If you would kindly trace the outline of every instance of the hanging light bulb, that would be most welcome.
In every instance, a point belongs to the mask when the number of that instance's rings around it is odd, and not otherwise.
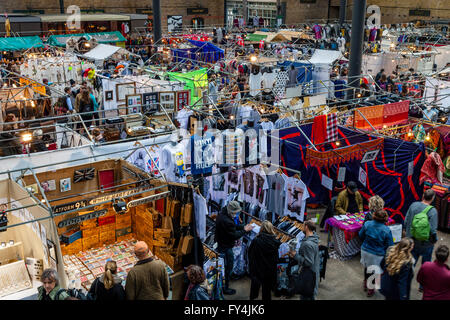
[[[428,133],[425,138],[426,141],[430,141],[431,139],[430,135],[428,134],[430,133]]]
[[[337,140],[335,144],[337,145],[335,146],[340,146],[340,142],[338,141]]]

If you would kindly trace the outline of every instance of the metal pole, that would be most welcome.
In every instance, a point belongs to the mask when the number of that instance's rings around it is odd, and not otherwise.
[[[61,14],[65,14],[65,9],[64,0],[59,0],[60,8],[60,12]]]
[[[227,0],[224,0],[224,28],[227,28],[227,9],[228,11],[227,4]]]
[[[358,0],[353,2],[351,40],[351,45],[349,67],[349,86],[355,87],[359,87],[359,83],[361,75],[362,58],[363,48],[363,43],[364,27],[366,7],[366,0]],[[350,97],[353,98],[355,94],[355,90],[350,92]]]
[[[247,0],[243,0],[243,13],[244,25],[247,26],[248,24],[248,2]]]
[[[161,13],[160,0],[152,0],[153,12],[153,24],[154,40],[155,45],[161,38]]]
[[[341,25],[345,22],[346,18],[346,12],[347,0],[340,0],[339,18],[339,25]]]

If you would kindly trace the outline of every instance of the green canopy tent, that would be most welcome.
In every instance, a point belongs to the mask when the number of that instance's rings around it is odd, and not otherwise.
[[[56,35],[52,35],[48,38],[47,43],[54,46],[65,47],[68,39],[72,37],[77,39],[81,37],[85,37],[88,41],[92,38],[97,39],[98,43],[105,44],[112,44],[117,46],[124,47],[126,39],[119,31],[115,31],[113,32],[91,33],[74,34]]]
[[[191,100],[191,105],[197,102],[201,98],[201,94],[199,92],[199,88],[208,88],[208,83],[207,68],[203,68],[198,70],[192,71],[186,73],[174,72],[167,72],[168,77],[169,75],[169,80],[174,81],[182,81],[185,85],[185,90],[190,90]]]
[[[0,51],[9,51],[26,50],[32,48],[44,48],[44,46],[42,40],[37,36],[28,36],[26,37],[16,37],[0,38]]]
[[[265,40],[267,37],[267,35],[257,34],[247,34],[245,40],[251,42],[259,42],[261,40]]]

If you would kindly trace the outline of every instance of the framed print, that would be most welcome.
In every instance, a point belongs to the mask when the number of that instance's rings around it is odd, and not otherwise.
[[[110,101],[113,100],[113,91],[111,90],[109,91],[105,91],[105,99],[106,101]]]
[[[171,112],[173,112],[175,109],[175,92],[160,92],[159,96],[160,98],[160,103],[165,109],[168,113]]]
[[[183,90],[185,91],[180,91],[176,92],[177,110],[178,111],[183,109],[183,107],[188,106],[190,103],[190,91],[188,90]]]
[[[93,180],[95,177],[95,168],[85,168],[81,169],[75,170],[74,175],[74,183],[90,180]]]
[[[126,95],[126,102],[127,110],[127,114],[133,114],[141,112],[142,98],[141,94],[133,94],[131,95]]]
[[[51,191],[55,191],[56,189],[56,185],[55,180],[47,180],[49,181],[45,181],[41,182],[41,186],[45,192]]]
[[[126,98],[126,95],[131,95],[136,93],[136,91],[135,82],[132,82],[128,83],[124,83],[116,84],[116,101],[119,102],[125,102]]]
[[[118,115],[126,115],[127,113],[127,111],[126,104],[122,104],[117,106],[118,110]]]
[[[159,100],[159,94],[156,92],[152,93],[144,93],[143,95],[142,102],[143,100],[142,107],[142,113],[148,115],[150,115],[159,112],[159,104],[158,106]]]
[[[62,192],[66,192],[71,190],[71,178],[60,179],[60,191]]]
[[[32,192],[34,194],[38,193],[38,188],[37,184],[31,184],[33,185],[29,185],[25,187]]]

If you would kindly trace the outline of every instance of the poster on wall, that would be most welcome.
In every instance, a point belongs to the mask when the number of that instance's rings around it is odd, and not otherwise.
[[[60,192],[66,192],[71,190],[71,178],[60,179]]]
[[[148,115],[154,114],[158,112],[159,110],[159,105],[158,107],[159,99],[159,95],[156,91],[155,93],[144,93],[142,97],[142,113]]]
[[[45,181],[41,182],[41,187],[43,188],[44,192],[55,191],[56,189],[56,185],[55,180],[47,180],[49,181]]]
[[[126,95],[127,114],[132,114],[139,113],[141,110],[142,100],[142,96],[139,94],[134,94],[132,95]]]
[[[169,15],[167,24],[168,26],[168,32],[181,32],[182,30],[182,16],[176,15]]]
[[[178,111],[182,110],[185,106],[189,106],[190,104],[190,92],[189,90],[185,90],[183,91],[179,91],[176,93],[177,97],[177,109]]]

